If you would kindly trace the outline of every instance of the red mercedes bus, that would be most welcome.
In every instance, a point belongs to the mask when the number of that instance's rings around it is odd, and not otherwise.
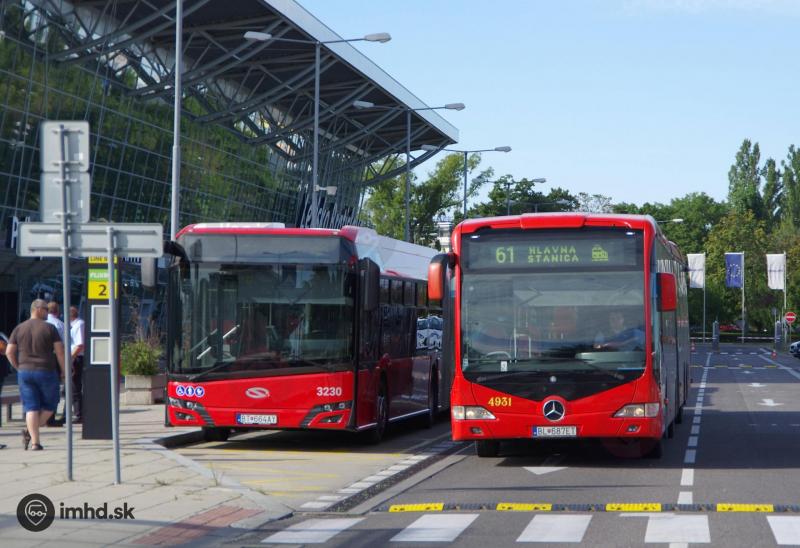
[[[453,440],[475,440],[478,456],[496,456],[503,439],[606,438],[610,447],[621,447],[622,453],[660,457],[663,438],[672,436],[675,422],[680,423],[690,384],[688,369],[690,354],[685,260],[675,245],[666,239],[655,221],[649,216],[571,213],[556,213],[467,220],[456,227],[452,236],[453,252],[436,256],[430,265],[429,296],[451,298],[455,307],[452,322],[455,375],[450,402]]]
[[[427,299],[427,270],[435,250],[376,235],[372,229],[347,226],[339,230],[315,229],[289,229],[278,223],[197,224],[184,228],[166,248],[173,257],[168,280],[168,350],[167,421],[175,426],[202,426],[207,440],[226,440],[232,429],[313,429],[363,431],[374,441],[380,441],[389,422],[408,417],[423,416],[430,425],[439,409],[448,407],[452,373],[444,370],[428,326],[441,316],[441,302]]]

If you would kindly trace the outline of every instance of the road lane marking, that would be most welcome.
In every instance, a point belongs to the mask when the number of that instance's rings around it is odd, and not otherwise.
[[[690,468],[684,468],[682,472],[681,479],[681,483],[680,481],[681,486],[693,486],[694,480],[694,469]]]
[[[566,469],[566,467],[555,467],[537,466],[535,467],[524,467],[524,469],[538,476]]]
[[[700,424],[701,421],[701,417],[697,416],[696,416],[694,417],[693,418],[693,424]]]
[[[693,502],[693,493],[690,491],[680,491],[677,502],[678,504],[682,504],[691,505]]]
[[[693,425],[691,428],[690,434],[693,435],[698,435],[700,430],[700,426],[698,425]]]
[[[690,447],[697,447],[698,443],[698,436],[690,436],[688,440],[687,446]]]
[[[687,449],[685,455],[684,459],[684,463],[689,464],[694,464],[696,459],[696,450],[694,449]]]
[[[708,523],[708,516],[702,515],[698,516],[692,515],[655,515],[648,517],[648,523],[645,535],[645,543],[710,543],[710,533]]]
[[[582,542],[583,538],[591,520],[592,515],[537,515],[530,522],[523,532],[518,538],[516,542],[558,543]]]
[[[479,514],[458,514],[444,515],[439,514],[435,515],[423,515],[392,538],[391,542],[452,542],[468,527],[478,518]]]
[[[333,519],[313,519],[304,521],[293,525],[262,540],[262,543],[300,544],[313,543],[325,543],[339,533],[355,525],[366,518],[335,518]]]
[[[773,407],[781,406],[784,404],[782,403],[777,403],[772,399],[767,399],[765,398],[758,404],[762,406]]]
[[[779,545],[796,545],[800,544],[800,517],[770,516],[766,516],[776,542]]]

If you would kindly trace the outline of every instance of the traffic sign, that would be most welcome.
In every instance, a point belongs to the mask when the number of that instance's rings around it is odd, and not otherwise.
[[[90,134],[88,121],[43,121],[40,128],[41,142],[41,171],[60,174],[62,170],[62,141],[64,146],[64,151],[67,170],[73,172],[88,172],[89,166],[89,142]]]
[[[60,173],[42,172],[40,180],[40,214],[43,222],[60,222],[64,210],[61,175]],[[67,172],[69,195],[69,203],[66,210],[72,214],[71,223],[88,223],[90,218],[90,195],[91,179],[88,173]]]
[[[114,255],[122,257],[160,257],[163,253],[163,225],[156,223],[86,223],[82,224],[73,224],[70,229],[70,257],[88,257],[102,255],[108,253],[108,229],[112,227],[115,239]],[[61,257],[63,253],[63,238],[60,223],[21,223],[18,241],[18,255],[33,257]]]
[[[794,323],[796,319],[796,313],[790,311],[785,313],[785,321],[790,324]]]

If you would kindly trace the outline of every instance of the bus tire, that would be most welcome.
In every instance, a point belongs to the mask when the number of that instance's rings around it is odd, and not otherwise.
[[[435,424],[438,411],[438,393],[437,370],[434,366],[431,373],[431,378],[428,397],[428,412],[424,416],[424,428],[432,428]]]
[[[675,417],[675,423],[678,424],[682,424],[683,420],[683,417],[684,407],[682,404],[678,409],[678,410]]]
[[[223,441],[223,442],[228,440],[230,433],[230,428],[212,427],[202,427],[203,438],[207,442]]]
[[[376,423],[374,428],[369,431],[368,439],[369,443],[376,444],[381,442],[385,434],[388,424],[388,401],[386,385],[385,381],[381,379],[376,397],[375,414]]]
[[[486,458],[497,457],[499,453],[499,440],[475,440],[475,446],[477,455],[482,458]]]

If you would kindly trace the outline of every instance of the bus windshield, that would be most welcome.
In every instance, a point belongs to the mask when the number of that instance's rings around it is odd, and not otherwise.
[[[643,246],[641,232],[602,229],[574,231],[519,231],[515,233],[489,233],[464,241],[465,253],[461,314],[462,370],[467,376],[475,375],[584,372],[623,379],[642,373],[645,366],[645,334]]]
[[[187,267],[173,269],[170,281],[174,303],[171,372],[193,377],[244,376],[340,370],[352,367],[354,311],[354,275],[351,267],[340,264],[253,264],[195,263]]]

